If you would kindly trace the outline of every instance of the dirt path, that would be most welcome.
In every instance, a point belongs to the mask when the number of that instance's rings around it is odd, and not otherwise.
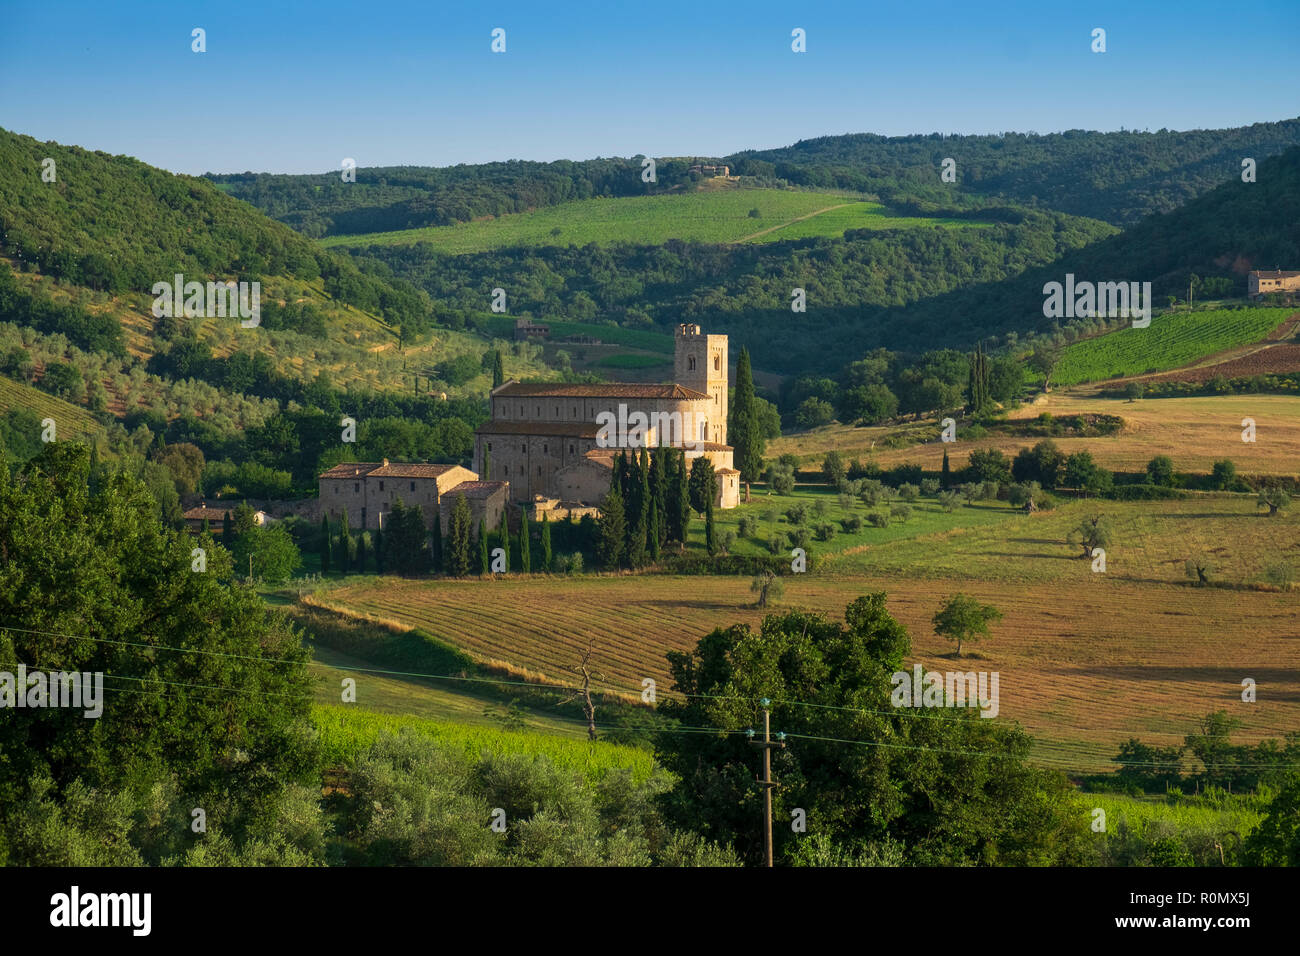
[[[752,234],[733,241],[733,243],[742,243],[786,227],[793,223],[809,219],[829,211],[853,204],[855,201],[837,204],[823,208],[769,228],[764,229]]]

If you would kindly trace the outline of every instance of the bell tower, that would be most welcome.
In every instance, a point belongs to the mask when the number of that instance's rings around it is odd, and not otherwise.
[[[675,383],[711,396],[706,416],[709,422],[707,441],[725,445],[727,441],[728,355],[728,337],[724,335],[704,335],[699,324],[680,324],[677,330],[675,345]]]

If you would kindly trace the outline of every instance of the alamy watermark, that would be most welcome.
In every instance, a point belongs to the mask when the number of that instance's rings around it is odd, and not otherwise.
[[[1042,314],[1048,318],[1134,317],[1133,328],[1145,328],[1150,325],[1152,304],[1151,282],[1106,282],[1076,281],[1073,273],[1067,273],[1064,284],[1054,281],[1046,283],[1042,290],[1045,297]]]
[[[629,411],[626,403],[620,403],[617,412],[606,410],[596,414],[596,424],[600,426],[596,438],[597,446],[601,448],[632,448],[669,446],[694,449],[707,426],[707,417],[698,417],[692,412],[659,412]]]
[[[103,708],[103,672],[57,672],[48,674],[38,671],[28,672],[26,665],[20,664],[16,673],[0,670],[0,708],[45,708],[49,707],[82,708],[86,718],[100,718]]]
[[[911,672],[899,671],[891,675],[891,703],[895,707],[978,707],[982,718],[995,718],[999,711],[999,672],[934,672],[924,673],[921,665],[916,664]]]
[[[241,317],[241,327],[250,328],[260,326],[260,282],[203,282],[195,281],[185,282],[183,274],[177,273],[173,282],[160,281],[154,284],[151,291],[155,298],[151,311],[155,318],[176,317],[182,312],[185,317]]]

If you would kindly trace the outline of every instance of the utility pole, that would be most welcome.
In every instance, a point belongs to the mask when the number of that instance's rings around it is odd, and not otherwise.
[[[778,733],[776,742],[772,741],[770,733],[770,699],[764,698],[759,701],[764,711],[763,741],[754,740],[755,732],[752,728],[746,731],[752,745],[762,749],[763,753],[763,777],[758,780],[764,791],[764,826],[765,864],[768,868],[773,867],[772,790],[775,785],[771,778],[770,758],[772,749],[785,749],[785,733]]]

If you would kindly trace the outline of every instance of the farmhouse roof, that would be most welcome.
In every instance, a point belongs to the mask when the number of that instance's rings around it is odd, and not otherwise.
[[[629,398],[646,399],[708,400],[708,395],[674,383],[653,384],[647,383],[606,383],[584,384],[558,383],[507,383],[493,392],[493,396],[514,397]]]
[[[508,483],[503,481],[464,481],[455,486],[446,494],[453,496],[464,494],[467,499],[476,499],[489,498],[498,491],[508,488]]]
[[[185,511],[182,516],[187,520],[222,520],[226,514],[233,514],[234,508],[229,506],[217,508],[201,504]]]
[[[1259,278],[1272,279],[1276,279],[1291,278],[1300,276],[1300,271],[1276,270],[1255,270],[1252,274]]]

